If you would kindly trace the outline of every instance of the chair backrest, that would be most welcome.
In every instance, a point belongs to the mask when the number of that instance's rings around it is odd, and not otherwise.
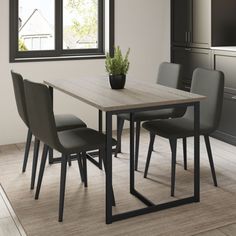
[[[13,84],[14,91],[17,108],[19,114],[22,119],[27,126],[29,127],[28,115],[27,114],[26,104],[25,97],[24,84],[22,76],[18,73],[11,71],[11,73]]]
[[[206,126],[207,127],[213,131],[217,129],[220,121],[223,101],[224,91],[224,75],[221,71],[209,70],[200,68],[194,69],[191,88],[191,92],[197,94],[203,95],[207,97],[206,99],[201,102],[200,107],[200,122],[202,127]],[[188,108],[185,116],[193,120],[194,114],[192,108]]]
[[[26,80],[24,80],[25,95],[26,99],[26,104],[28,115],[30,128],[33,135],[46,144],[52,148],[57,150],[59,143],[53,111],[53,106],[51,97],[49,91],[48,87],[42,84],[33,82]]]
[[[183,69],[182,65],[173,63],[164,62],[160,64],[159,69],[157,81],[157,84],[178,89],[182,89],[183,87],[183,79],[182,81],[183,75]],[[186,111],[186,108],[174,108],[176,109],[171,109],[173,110],[171,118],[172,117],[180,117],[184,115]]]
[[[159,69],[157,81],[157,85],[158,84],[174,88],[179,89],[183,88],[182,87],[183,82],[182,79],[183,70],[181,65],[179,64],[164,62],[160,64]]]

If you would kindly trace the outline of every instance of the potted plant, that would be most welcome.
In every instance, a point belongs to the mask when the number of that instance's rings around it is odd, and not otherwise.
[[[130,64],[128,58],[130,51],[130,47],[126,53],[127,54],[123,57],[120,47],[118,46],[119,47],[115,47],[114,54],[114,55],[112,58],[109,53],[107,53],[105,62],[106,70],[107,71],[109,75],[109,79],[110,83],[112,89],[123,89],[125,85],[126,79],[126,75],[128,72]]]

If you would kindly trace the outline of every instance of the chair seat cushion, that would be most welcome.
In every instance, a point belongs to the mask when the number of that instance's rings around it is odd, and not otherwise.
[[[88,128],[79,128],[77,129],[70,130],[58,132],[59,142],[60,140],[62,150],[58,150],[60,151],[67,154],[71,154],[80,152],[85,151],[89,151],[98,149],[103,148],[105,147],[106,139],[106,135],[95,130]],[[116,140],[112,139],[112,146],[116,146]]]
[[[173,109],[163,109],[161,110],[148,111],[142,112],[138,112],[134,114],[134,121],[144,121],[156,119],[167,119],[173,115]],[[130,115],[129,113],[125,113],[123,114],[119,114],[118,117],[123,119],[126,120],[130,120]]]
[[[60,115],[55,115],[55,119],[57,130],[57,131],[61,131],[65,130],[74,129],[78,128],[87,127],[87,126],[82,120],[75,116],[70,114],[64,114]]]
[[[178,138],[189,137],[194,136],[194,123],[192,120],[182,117],[184,118],[179,118],[164,120],[156,120],[143,123],[143,127],[147,130],[160,136],[167,138]],[[212,128],[206,125],[202,124],[201,123],[200,129],[200,133],[201,135],[205,135],[209,134],[213,132]]]

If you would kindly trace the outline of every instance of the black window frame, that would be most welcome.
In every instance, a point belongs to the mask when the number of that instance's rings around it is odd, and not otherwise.
[[[98,49],[63,49],[63,0],[55,0],[55,50],[25,51],[19,51],[18,48],[18,18],[19,0],[10,0],[10,62],[19,62],[36,61],[67,60],[90,59],[96,59],[105,58],[105,46],[106,48],[105,41],[105,23],[105,3],[109,1],[109,53],[114,54],[114,0],[98,0],[99,4],[98,9]]]

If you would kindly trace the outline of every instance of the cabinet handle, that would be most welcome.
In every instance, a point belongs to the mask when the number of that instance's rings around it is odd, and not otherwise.
[[[189,48],[185,48],[185,51],[191,51],[193,49]]]

